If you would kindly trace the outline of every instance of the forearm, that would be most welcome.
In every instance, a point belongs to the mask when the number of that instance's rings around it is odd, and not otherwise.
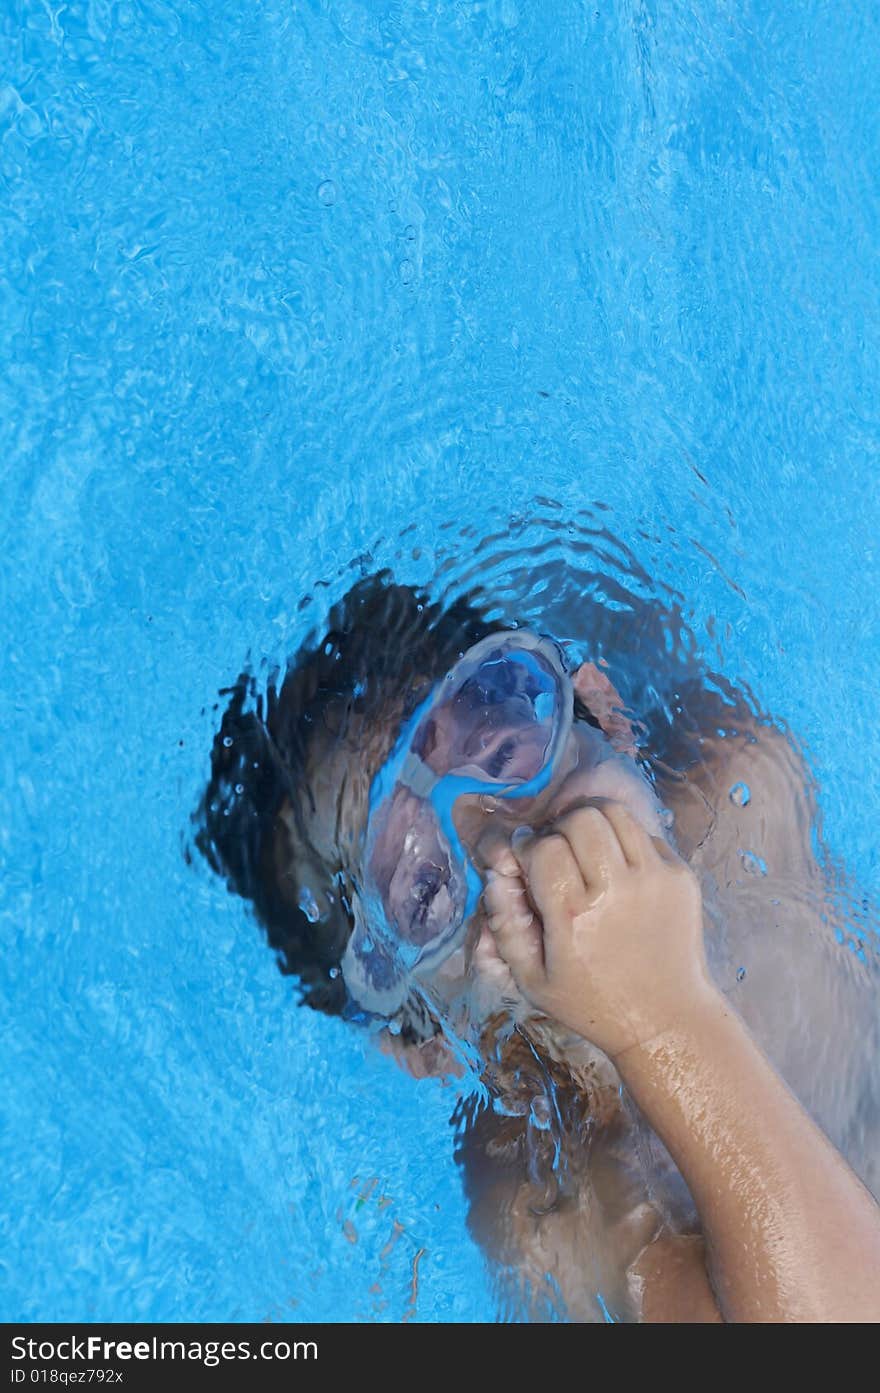
[[[685,1024],[625,1053],[616,1061],[627,1090],[668,1148],[689,1185],[704,1226],[712,1279],[725,1319],[739,1321],[827,1321],[880,1320],[880,1210],[864,1187],[781,1081],[724,998],[714,992],[689,1013]]]

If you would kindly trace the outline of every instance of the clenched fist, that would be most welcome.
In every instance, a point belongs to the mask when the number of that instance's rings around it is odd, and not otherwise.
[[[562,815],[547,829],[494,851],[484,893],[485,914],[496,944],[523,995],[537,1008],[594,1043],[613,1060],[632,1047],[643,1044],[678,1025],[715,993],[707,969],[703,944],[701,892],[694,874],[665,842],[651,835],[618,803],[595,799]]]

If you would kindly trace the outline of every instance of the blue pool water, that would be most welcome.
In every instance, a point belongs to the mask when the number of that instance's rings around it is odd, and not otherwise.
[[[385,566],[438,594],[482,579],[501,605],[537,624],[561,567],[620,576],[639,593],[675,596],[709,662],[789,725],[817,776],[826,843],[857,885],[862,914],[840,952],[874,952],[880,752],[877,718],[880,462],[878,11],[872,6],[619,0],[532,6],[521,0],[276,0],[209,6],[196,0],[3,0],[0,18],[0,401],[3,650],[0,880],[3,1104],[0,1315],[8,1319],[493,1319],[499,1306],[481,1255],[469,1236],[449,1123],[452,1089],[408,1079],[345,1024],[297,1007],[247,911],[199,861],[187,865],[191,812],[204,786],[218,697],[247,660],[261,673],[291,653],[356,578]]]

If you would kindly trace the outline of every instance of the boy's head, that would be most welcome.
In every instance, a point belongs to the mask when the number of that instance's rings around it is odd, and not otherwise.
[[[231,889],[251,900],[285,971],[298,976],[304,1001],[329,1013],[358,1015],[361,1005],[346,987],[342,967],[353,931],[368,933],[370,909],[365,896],[364,849],[370,790],[406,723],[463,655],[502,626],[488,622],[469,600],[444,608],[382,574],[358,583],[332,612],[323,642],[300,650],[281,681],[260,698],[247,675],[235,685],[213,746],[211,780],[198,812],[197,844],[215,869],[226,876]],[[575,702],[576,715],[550,784],[535,797],[507,802],[472,793],[456,800],[455,829],[472,864],[480,865],[481,843],[507,837],[523,822],[539,825],[583,796],[621,797],[655,832],[660,830],[652,793],[633,760],[614,752],[585,707]],[[454,949],[423,982],[438,1016],[467,996],[470,1013],[485,1016],[512,999],[512,983],[487,948],[477,912],[471,914]],[[419,801],[399,789],[384,831],[383,857],[388,878],[408,887],[406,848],[419,828]],[[433,1028],[423,1002],[412,993],[396,1016],[404,1034],[423,1035]],[[431,733],[434,741],[451,738],[441,719]]]
[[[212,747],[210,781],[195,816],[197,847],[234,892],[251,901],[284,972],[298,977],[304,1002],[331,1015],[354,1009],[341,975],[342,958],[353,926],[352,897],[356,892],[357,859],[371,781],[391,750],[401,725],[459,655],[495,629],[466,598],[445,609],[410,587],[395,584],[386,572],[358,582],[332,610],[323,640],[305,644],[264,696],[246,672],[223,696],[229,699]]]

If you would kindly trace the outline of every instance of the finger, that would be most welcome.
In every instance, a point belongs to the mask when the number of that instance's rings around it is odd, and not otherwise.
[[[496,941],[490,928],[484,902],[479,912],[479,930],[473,948],[472,965],[477,968],[492,968],[500,966],[507,967],[500,955]]]
[[[636,817],[622,804],[612,799],[597,797],[589,800],[591,805],[598,807],[612,828],[627,864],[634,868],[641,866],[650,855],[652,838]]]
[[[591,901],[583,874],[569,842],[564,835],[554,830],[547,834],[514,842],[514,853],[522,869],[530,900],[543,922],[546,934],[589,909]]]
[[[555,827],[567,840],[588,889],[603,889],[615,872],[625,868],[627,863],[613,826],[600,808],[591,803],[573,809],[556,821]]]
[[[530,902],[519,865],[511,855],[513,869],[489,869],[483,896],[483,902],[486,920],[501,958],[505,961],[518,985],[526,991],[540,982],[544,975],[543,927]]]
[[[670,864],[683,866],[686,864],[671,845],[663,838],[653,836],[649,839],[655,851],[660,857],[660,858]]]
[[[520,867],[511,849],[509,831],[502,831],[500,827],[493,825],[486,830],[472,850],[471,858],[478,871],[485,874],[489,869],[504,874],[516,876],[520,875]]]
[[[509,966],[500,954],[496,940],[488,924],[485,912],[480,915],[480,933],[474,948],[470,966],[478,977],[480,987],[484,984],[504,1002],[514,1003],[523,995]]]

